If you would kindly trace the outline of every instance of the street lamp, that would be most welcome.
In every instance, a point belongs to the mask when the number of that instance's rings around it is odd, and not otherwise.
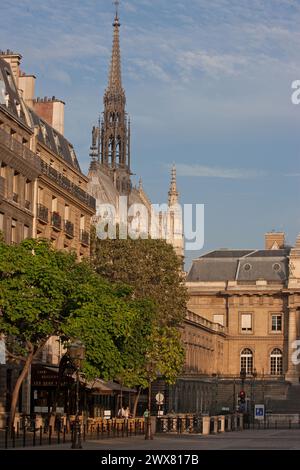
[[[251,409],[252,417],[252,423],[254,423],[254,414],[255,396],[254,391],[255,381],[257,377],[257,371],[255,367],[252,373],[251,390],[251,395],[252,411]]]
[[[145,440],[153,440],[153,437],[151,423],[151,391],[152,387],[151,380],[149,380],[148,395],[148,416],[145,416],[146,420]]]
[[[73,364],[76,369],[76,407],[75,426],[71,449],[82,449],[81,440],[81,429],[79,417],[79,388],[80,380],[79,374],[82,363],[85,357],[85,347],[83,343],[79,340],[75,340],[69,345],[68,349],[68,353],[71,360]]]

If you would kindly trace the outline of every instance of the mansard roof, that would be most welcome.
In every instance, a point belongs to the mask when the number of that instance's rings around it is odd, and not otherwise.
[[[208,253],[193,261],[193,263],[187,277],[187,282],[217,282],[232,281],[251,282],[261,280],[282,283],[288,280],[288,256],[291,248],[276,250],[218,250]]]
[[[28,126],[29,124],[26,114],[26,108],[24,103],[20,96],[18,89],[15,82],[14,76],[9,63],[7,61],[0,57],[0,108],[4,110],[10,114],[16,119],[24,124]]]
[[[39,117],[32,109],[28,108],[29,113],[32,121],[32,125],[37,126],[39,130],[38,134],[38,138],[39,142],[47,146],[50,150],[64,159],[67,164],[73,167],[78,171],[81,172],[81,171],[74,148],[70,142],[62,135],[51,126],[44,120]]]

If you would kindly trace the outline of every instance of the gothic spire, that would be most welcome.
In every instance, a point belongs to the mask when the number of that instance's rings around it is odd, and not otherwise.
[[[176,168],[175,164],[173,164],[172,169],[171,178],[171,182],[170,189],[168,194],[169,198],[168,201],[169,207],[178,203],[179,192],[177,190],[177,183],[176,172]]]
[[[120,42],[119,37],[119,31],[120,25],[118,9],[119,1],[115,1],[116,11],[115,18],[113,24],[114,31],[113,34],[113,41],[111,62],[109,76],[108,90],[115,92],[121,92],[123,91],[122,87],[121,66]]]

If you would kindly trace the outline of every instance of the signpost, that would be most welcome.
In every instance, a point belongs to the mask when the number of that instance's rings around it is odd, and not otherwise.
[[[265,405],[261,404],[256,404],[254,410],[254,418],[257,420],[264,420],[265,416]]]
[[[157,393],[155,398],[156,400],[156,402],[158,406],[158,416],[162,416],[163,414],[163,410],[162,412],[161,407],[164,403],[164,395],[160,392],[158,393]]]

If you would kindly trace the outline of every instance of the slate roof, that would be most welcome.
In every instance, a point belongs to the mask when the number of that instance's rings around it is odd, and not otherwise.
[[[194,261],[187,277],[187,282],[211,282],[234,281],[251,282],[259,280],[265,280],[269,282],[275,282],[284,283],[288,278],[288,257],[290,249],[280,250],[216,250],[210,253],[204,255]]]
[[[26,118],[26,110],[23,101],[20,97],[14,78],[10,65],[2,58],[0,56],[0,107],[4,109],[10,113],[16,118],[22,122],[28,125]]]
[[[49,148],[53,152],[58,155],[66,161],[69,165],[74,167],[77,171],[81,171],[76,155],[75,151],[71,143],[62,135],[52,127],[45,121],[38,116],[32,109],[28,109],[32,122],[33,126],[38,126],[39,130],[38,136],[38,140]]]

